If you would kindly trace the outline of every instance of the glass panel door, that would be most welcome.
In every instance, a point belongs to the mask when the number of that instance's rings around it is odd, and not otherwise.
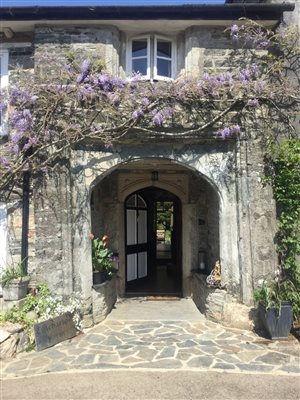
[[[126,228],[126,281],[128,282],[147,277],[148,263],[148,221],[147,204],[143,198],[139,194],[134,194],[128,198],[125,204]]]

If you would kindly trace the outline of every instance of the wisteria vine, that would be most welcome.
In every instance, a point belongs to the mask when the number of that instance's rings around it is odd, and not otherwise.
[[[25,171],[30,171],[33,177],[45,173],[66,155],[67,151],[75,145],[89,140],[99,142],[108,148],[119,142],[125,142],[130,135],[135,135],[137,141],[141,137],[150,141],[158,137],[162,140],[178,138],[199,140],[203,137],[224,140],[232,138],[248,139],[255,130],[259,119],[261,134],[276,139],[278,135],[295,135],[292,110],[299,110],[299,50],[294,29],[280,29],[274,32],[252,21],[244,21],[243,25],[234,25],[224,33],[230,35],[236,52],[244,51],[243,67],[231,65],[226,72],[205,71],[201,77],[181,76],[174,81],[164,82],[146,82],[138,74],[126,79],[112,76],[107,73],[101,60],[85,60],[79,66],[72,54],[66,54],[66,62],[53,80],[38,73],[31,75],[26,71],[19,70],[17,84],[0,93],[0,110],[6,117],[8,135],[5,144],[0,149],[0,191],[3,196],[9,193],[14,185],[18,186]]]

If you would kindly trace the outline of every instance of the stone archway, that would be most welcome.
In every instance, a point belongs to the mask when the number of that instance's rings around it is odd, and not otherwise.
[[[220,231],[219,226],[220,204],[219,197],[214,188],[203,177],[184,166],[165,160],[145,159],[122,164],[114,169],[93,188],[91,200],[92,207],[91,216],[92,231],[98,235],[107,234],[111,239],[113,250],[119,253],[119,270],[118,291],[120,296],[126,292],[125,275],[126,271],[124,201],[130,194],[149,187],[165,190],[178,197],[182,206],[182,230],[181,234],[182,260],[182,296],[189,296],[191,292],[191,271],[199,268],[199,250],[205,251],[207,258],[207,272],[213,267],[214,263],[220,256]],[[100,226],[101,232],[96,231]]]

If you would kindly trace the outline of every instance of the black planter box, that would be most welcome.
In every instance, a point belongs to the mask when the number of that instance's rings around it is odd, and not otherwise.
[[[100,284],[106,281],[107,279],[106,273],[104,271],[98,272],[100,271],[94,271],[93,274],[93,284],[96,285]]]
[[[258,308],[260,321],[271,339],[276,340],[282,340],[287,339],[291,329],[292,325],[293,317],[292,308],[289,302],[282,302],[281,310],[279,314],[277,309],[273,308],[266,310],[264,305],[260,303]]]

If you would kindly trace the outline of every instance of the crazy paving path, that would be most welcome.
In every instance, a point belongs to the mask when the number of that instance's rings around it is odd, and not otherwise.
[[[109,369],[177,369],[207,371],[219,371],[249,373],[284,374],[300,375],[300,346],[296,339],[292,338],[286,342],[278,341],[273,342],[258,336],[251,332],[226,328],[203,318],[198,321],[124,321],[109,319],[88,330],[69,341],[39,352],[24,353],[11,360],[3,362],[1,368],[2,378],[33,375],[56,371],[75,370],[82,369],[86,370]]]

